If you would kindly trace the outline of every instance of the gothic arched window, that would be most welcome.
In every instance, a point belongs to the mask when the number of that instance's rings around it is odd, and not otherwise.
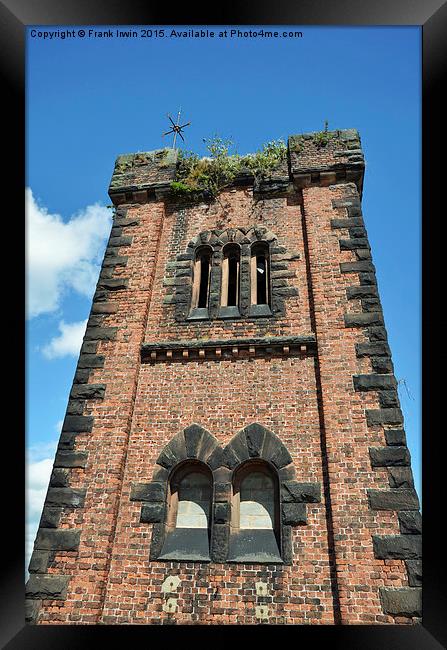
[[[195,316],[204,317],[208,317],[208,306],[210,282],[212,251],[210,247],[206,246],[197,249],[195,257],[193,272],[193,279],[191,303],[191,315]]]
[[[169,483],[165,539],[160,559],[203,561],[210,561],[210,538],[212,499],[212,476],[210,470],[201,462],[188,462],[175,470]]]
[[[239,308],[240,300],[240,247],[236,244],[227,244],[223,250],[222,271],[220,311],[220,316],[240,316]]]
[[[250,285],[251,293],[251,310],[252,315],[261,314],[270,315],[270,270],[269,249],[268,244],[261,242],[256,242],[251,249],[251,261],[250,265],[251,279]]]
[[[231,507],[231,521],[230,534],[229,561],[236,562],[261,562],[276,563],[281,562],[279,491],[278,479],[276,473],[265,461],[247,461],[235,474],[233,484],[233,493]]]

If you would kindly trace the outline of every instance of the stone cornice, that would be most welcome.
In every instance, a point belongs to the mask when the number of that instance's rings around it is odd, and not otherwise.
[[[270,177],[258,182],[248,170],[242,170],[233,183],[234,187],[253,186],[254,193],[259,197],[282,195],[290,191],[292,184],[299,190],[306,187],[319,185],[324,186],[340,183],[352,182],[356,184],[361,196],[365,164],[358,132],[354,129],[326,131],[289,136],[287,163],[280,164]],[[178,154],[176,150],[167,148],[148,152],[121,155],[117,157],[109,189],[109,196],[115,205],[127,203],[143,203],[153,200],[163,200],[172,198],[171,183],[176,180]]]

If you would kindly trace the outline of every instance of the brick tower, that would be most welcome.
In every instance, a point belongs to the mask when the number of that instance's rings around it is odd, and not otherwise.
[[[79,358],[30,566],[27,587],[27,621],[39,624],[408,624],[421,620],[421,521],[370,248],[361,213],[364,162],[357,130],[290,136],[284,161],[263,178],[243,168],[216,198],[194,193],[185,199],[174,189],[178,171],[177,151],[170,149],[118,156],[109,191],[116,213]]]

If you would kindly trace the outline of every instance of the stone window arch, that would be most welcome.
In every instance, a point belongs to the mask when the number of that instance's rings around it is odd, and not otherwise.
[[[242,464],[234,473],[231,506],[230,537],[228,562],[257,562],[282,563],[281,548],[280,498],[278,474],[270,464],[262,460],[251,460]]]

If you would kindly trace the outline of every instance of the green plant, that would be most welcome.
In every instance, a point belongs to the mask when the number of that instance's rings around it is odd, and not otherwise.
[[[285,160],[287,148],[283,140],[271,141],[264,145],[261,150],[253,154],[241,156],[236,153],[232,154],[230,152],[234,145],[232,141],[216,137],[204,140],[210,157],[200,158],[195,153],[186,151],[179,151],[179,160],[177,172],[177,180],[170,185],[175,194],[192,197],[201,194],[215,199],[223,188],[229,186],[243,169],[247,169],[258,179],[264,177],[280,163]]]

